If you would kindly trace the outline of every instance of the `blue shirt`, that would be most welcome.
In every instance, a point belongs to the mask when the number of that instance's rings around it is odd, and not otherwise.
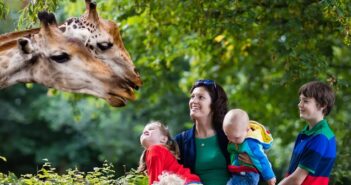
[[[296,140],[291,159],[289,168],[288,173],[289,174],[293,173],[297,167],[303,168],[309,172],[307,176],[302,184],[311,185],[327,185],[329,182],[329,176],[333,167],[335,161],[336,155],[336,141],[335,136],[333,132],[325,119],[316,124],[312,129],[309,129],[308,125],[300,132]]]

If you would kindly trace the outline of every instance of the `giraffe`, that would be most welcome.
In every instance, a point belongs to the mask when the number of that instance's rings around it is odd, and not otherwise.
[[[78,18],[71,18],[59,27],[65,36],[69,38],[74,38],[79,40],[84,43],[85,46],[89,48],[90,52],[97,58],[101,59],[115,71],[120,77],[126,81],[130,81],[138,87],[142,86],[142,81],[139,74],[136,69],[127,50],[125,48],[117,24],[112,21],[102,19],[99,16],[96,9],[96,4],[90,0],[85,0],[86,6],[86,10],[84,14]],[[40,29],[32,29],[23,31],[15,32],[3,35],[0,36],[0,42],[8,41],[30,34],[36,34]]]
[[[107,62],[95,57],[79,40],[65,37],[57,26],[55,16],[46,12],[42,12],[38,14],[41,23],[41,27],[39,33],[7,42],[0,45],[0,88],[7,87],[19,83],[34,82],[48,87],[71,92],[88,94],[105,99],[111,105],[117,107],[125,105],[127,100],[134,100],[135,97],[133,89],[138,87],[136,83],[121,78],[111,66]]]
[[[90,0],[85,0],[86,6],[86,10],[84,14],[78,18],[72,18],[67,20],[64,24],[60,26],[61,31],[63,31],[64,35],[71,38],[76,38],[84,42],[85,46],[88,47],[95,57],[103,59],[113,59],[113,63],[106,63],[110,66],[116,71],[120,71],[119,66],[122,65],[130,69],[124,72],[126,73],[121,73],[123,76],[131,78],[137,74],[140,80],[139,74],[136,70],[134,65],[128,52],[125,47],[117,24],[112,21],[106,20],[100,18],[96,9],[96,4]],[[134,82],[139,86],[143,85],[142,84],[141,80]]]

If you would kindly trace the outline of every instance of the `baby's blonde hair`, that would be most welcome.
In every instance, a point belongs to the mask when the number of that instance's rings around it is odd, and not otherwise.
[[[249,117],[246,111],[245,111],[241,109],[232,109],[228,111],[224,118],[223,124],[223,128],[224,128],[234,123],[237,124],[246,124],[242,126],[248,126],[249,122]]]
[[[152,121],[145,125],[145,127],[149,125],[156,125],[159,129],[163,135],[167,137],[167,142],[164,144],[167,149],[174,155],[176,159],[179,159],[180,151],[179,152],[179,147],[176,141],[171,137],[168,127],[165,126],[162,122],[158,121]],[[145,156],[146,150],[145,148],[144,151],[143,151],[139,161],[139,165],[137,171],[138,172],[142,172],[146,170]]]

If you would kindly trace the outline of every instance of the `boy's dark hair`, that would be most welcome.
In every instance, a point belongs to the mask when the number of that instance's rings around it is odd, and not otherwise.
[[[331,87],[328,85],[324,83],[317,81],[312,81],[307,83],[300,87],[298,94],[301,95],[301,94],[309,98],[314,98],[318,104],[318,105],[324,107],[325,105],[325,109],[323,111],[324,116],[327,116],[330,112],[331,111],[335,101],[335,95]]]

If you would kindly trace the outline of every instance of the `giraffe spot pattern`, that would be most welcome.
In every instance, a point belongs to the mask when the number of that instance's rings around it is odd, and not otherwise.
[[[70,19],[67,21],[67,25],[70,25],[73,21],[73,19]]]
[[[63,26],[59,28],[62,32],[65,32],[66,31],[66,27],[64,26]]]

